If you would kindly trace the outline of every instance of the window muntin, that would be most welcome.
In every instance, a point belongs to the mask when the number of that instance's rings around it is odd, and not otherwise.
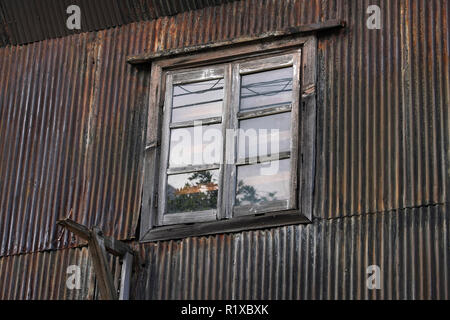
[[[163,161],[160,175],[159,220],[161,225],[211,221],[236,216],[292,209],[296,208],[297,157],[290,157],[296,149],[292,142],[298,139],[298,126],[297,122],[300,81],[299,72],[301,50],[297,50],[288,54],[250,60],[180,72],[175,71],[167,73],[163,136],[163,145],[170,145],[163,152],[162,157]],[[204,132],[209,127],[223,133],[220,143],[215,139],[198,141],[180,139],[181,131],[192,133],[200,124]],[[221,145],[223,151],[216,158],[221,161],[205,161],[200,155],[210,144]],[[249,141],[242,132],[251,129],[258,131],[256,147],[249,148]],[[276,167],[279,171],[266,177],[254,173],[266,169]],[[237,136],[231,141],[227,141],[226,129],[235,131]],[[192,151],[178,153],[184,147]],[[232,163],[225,164],[226,159],[233,159]],[[277,134],[273,133],[274,128],[278,130]]]

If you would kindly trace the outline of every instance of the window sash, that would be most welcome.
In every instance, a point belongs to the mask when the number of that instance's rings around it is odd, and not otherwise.
[[[228,217],[251,215],[278,211],[298,209],[298,152],[299,130],[299,106],[301,87],[300,69],[301,65],[301,49],[298,49],[282,55],[256,59],[252,61],[241,63],[235,63],[233,71],[233,98],[232,102],[233,114],[233,129],[238,130],[240,120],[256,118],[264,116],[287,112],[291,112],[291,118],[290,135],[292,140],[290,152],[283,152],[265,157],[238,159],[237,147],[238,145],[238,137],[235,137],[234,142],[235,165],[233,166],[231,176],[235,179],[229,186],[231,196],[228,200],[231,205],[231,212],[228,212]],[[287,159],[291,159],[289,190],[289,200],[285,203],[268,203],[257,207],[253,206],[253,210],[249,210],[253,205],[236,205],[237,179],[237,168],[248,163],[262,163],[274,160],[275,159],[280,160]],[[247,111],[240,111],[241,76],[254,73],[277,69],[290,66],[293,66],[292,85],[292,99],[290,104]]]
[[[219,65],[204,67],[182,71],[166,72],[165,100],[164,104],[162,142],[157,224],[166,225],[221,220],[235,216],[250,215],[274,211],[298,209],[297,197],[298,165],[299,113],[300,83],[301,49],[297,49],[290,52],[267,57],[261,57]],[[195,166],[180,168],[168,168],[168,163],[170,148],[170,129],[192,127],[197,120],[185,121],[172,123],[170,118],[172,114],[172,93],[174,85],[207,80],[219,79],[224,78],[224,91],[221,117],[202,119],[202,125],[221,123],[223,140],[222,163],[218,164]],[[249,205],[235,206],[236,194],[237,168],[249,161],[253,163],[262,163],[276,159],[291,159],[289,190],[289,200],[260,205],[257,211],[249,211]],[[226,138],[226,130],[231,129],[237,132],[240,120],[251,119],[290,111],[291,115],[290,133],[292,141],[291,151],[256,159],[237,159],[237,133],[230,142]],[[210,169],[218,169],[219,173],[217,209],[193,212],[175,213],[166,214],[167,200],[167,180],[169,174],[203,171]],[[240,94],[241,76],[248,74],[276,69],[293,66],[292,97],[291,103],[272,107],[240,111]],[[226,159],[233,159],[233,164],[227,164]]]
[[[226,116],[227,94],[229,90],[225,80],[224,85],[224,93],[222,105],[222,116],[198,120],[175,122],[171,122],[172,115],[173,89],[173,85],[182,84],[218,79],[222,78],[227,79],[226,65],[216,65],[211,67],[193,69],[183,72],[168,72],[166,76],[165,95],[163,113],[161,163],[159,177],[159,183],[157,221],[157,225],[168,225],[184,223],[201,222],[213,221],[217,219],[217,213],[222,211],[223,167],[223,159],[221,164],[208,164],[169,168],[170,138],[172,129],[194,127],[197,121],[201,121],[202,125],[211,124],[221,124],[222,134],[224,134],[226,123],[224,120]],[[187,173],[218,169],[219,173],[217,205],[218,209],[188,212],[173,213],[167,214],[167,190],[168,176],[174,174]],[[226,156],[222,150],[222,159]]]

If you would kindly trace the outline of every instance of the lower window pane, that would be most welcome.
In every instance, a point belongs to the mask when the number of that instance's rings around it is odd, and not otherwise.
[[[290,159],[285,159],[258,164],[239,166],[237,170],[236,205],[239,206],[254,206],[254,207],[270,205],[278,206],[284,206],[289,199],[290,171]]]
[[[168,177],[167,190],[167,214],[175,213],[201,211],[213,209],[217,208],[218,187],[219,175],[219,170],[209,170],[183,174],[169,175]]]

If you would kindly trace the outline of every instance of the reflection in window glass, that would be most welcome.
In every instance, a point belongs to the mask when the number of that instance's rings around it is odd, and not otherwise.
[[[220,123],[215,125],[208,125],[200,127],[192,127],[176,129],[171,129],[169,160],[169,168],[182,167],[193,165],[212,164],[220,162],[222,152],[221,127]]]
[[[185,107],[181,107],[172,109],[172,123],[195,120],[204,119],[215,117],[220,117],[222,112],[222,101],[213,102],[197,105]]]
[[[257,164],[239,166],[237,171],[236,205],[253,205],[257,206],[271,203],[272,204],[285,204],[289,197],[290,171],[290,159],[286,159]]]
[[[167,191],[167,213],[175,213],[201,211],[217,208],[218,186],[218,170],[210,170],[191,173],[171,175],[168,176]]]
[[[245,110],[262,107],[272,107],[291,103],[292,99],[292,89],[293,67],[288,67],[279,69],[244,75],[241,78],[240,110]]]
[[[222,111],[222,102],[224,95],[224,79],[211,80],[173,86],[172,122],[178,122],[220,116]]]
[[[245,120],[241,120],[239,124],[241,130],[239,130],[238,149],[238,158],[240,159],[259,156],[265,156],[291,150],[290,149],[291,137],[290,131],[291,119],[291,112],[272,115]]]

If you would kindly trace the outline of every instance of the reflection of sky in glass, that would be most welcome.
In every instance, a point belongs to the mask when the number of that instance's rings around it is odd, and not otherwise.
[[[292,99],[292,85],[293,71],[292,67],[285,68],[243,75],[241,79],[240,109],[242,110],[260,107],[265,107],[281,105],[290,103]]]
[[[238,148],[239,154],[238,158],[242,158],[260,156],[265,156],[271,154],[290,150],[291,137],[290,130],[291,112],[261,117],[245,120],[241,120],[239,124],[241,131],[239,131],[239,146]],[[252,133],[252,129],[256,130],[257,144],[255,145],[251,137],[246,136],[246,132],[250,134]],[[266,135],[258,129],[260,129],[267,129]],[[278,138],[273,130],[278,129]]]
[[[202,119],[220,116],[222,109],[222,102],[224,94],[224,79],[217,79],[215,80],[211,80],[186,84],[174,85],[173,91],[172,122],[190,121],[197,119]]]
[[[169,161],[169,167],[178,167],[203,164],[210,164],[219,162],[222,153],[221,140],[221,124],[217,124],[213,125],[202,126],[201,134],[198,138],[194,136],[194,127],[175,129],[171,130]],[[195,162],[194,160],[199,160]]]
[[[247,188],[252,188],[255,192],[255,196],[253,200],[242,201],[245,193],[237,194],[238,203],[240,200],[242,205],[261,202],[258,199],[266,198],[274,200],[285,200],[289,199],[290,171],[290,159],[284,159],[286,160],[274,161],[265,163],[250,165],[239,166],[237,176],[238,190],[239,188],[239,183]],[[279,168],[277,173],[273,175],[261,175],[261,168],[268,167],[272,164],[275,165],[274,162],[278,162]],[[269,195],[275,193],[272,197]]]

